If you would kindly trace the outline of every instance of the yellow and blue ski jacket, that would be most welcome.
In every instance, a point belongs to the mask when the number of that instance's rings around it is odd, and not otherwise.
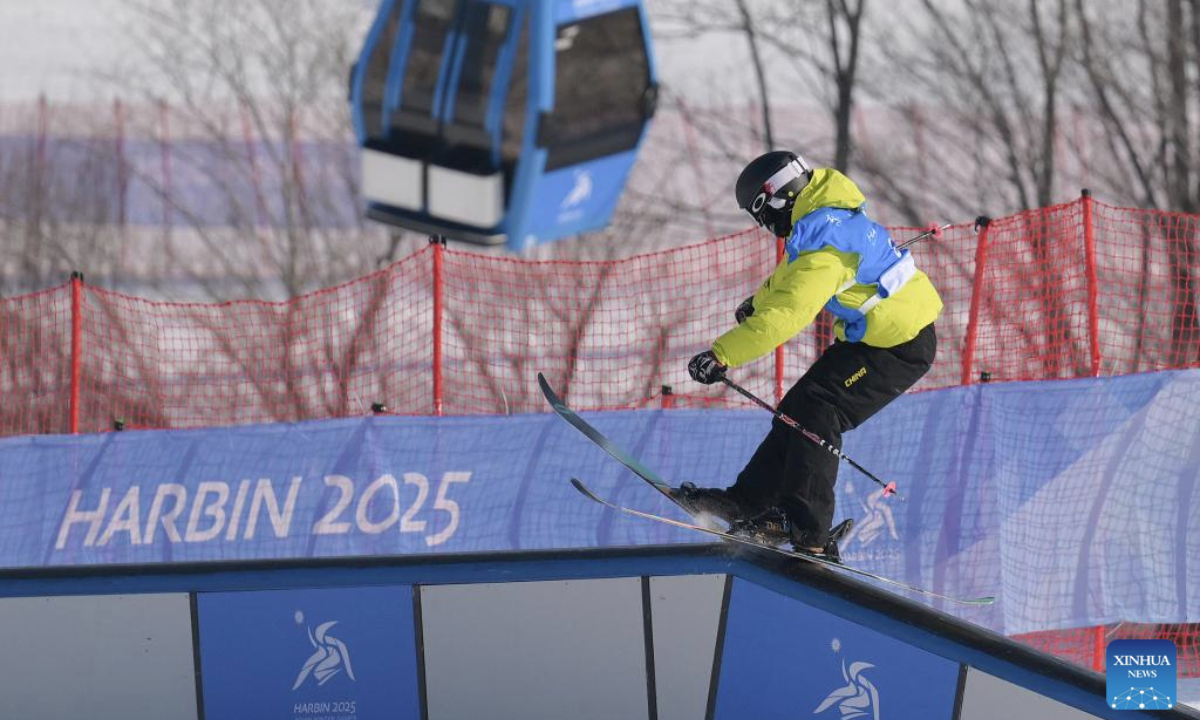
[[[814,169],[812,177],[795,202],[792,215],[793,229],[785,244],[785,257],[753,296],[753,315],[715,340],[712,349],[718,361],[733,368],[769,353],[808,326],[824,306],[836,317],[834,328],[837,339],[886,348],[911,340],[926,326],[936,320],[944,304],[927,275],[917,269],[909,250],[897,250],[886,228],[869,219],[863,211],[865,198],[855,184],[835,169]]]

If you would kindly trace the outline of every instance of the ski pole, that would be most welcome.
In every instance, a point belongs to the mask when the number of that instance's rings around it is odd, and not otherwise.
[[[724,376],[720,379],[727,385],[745,397],[772,413],[776,418],[819,446],[827,450],[840,460],[844,460],[854,468],[881,486],[885,497],[893,495],[899,500],[907,500],[897,492],[895,482],[885,482],[836,448],[814,433],[801,426],[797,421],[773,407],[755,395]]]
[[[947,224],[939,226],[935,224],[931,224],[925,231],[919,234],[897,246],[898,250],[931,237],[939,240],[943,231],[951,226],[951,224]]]

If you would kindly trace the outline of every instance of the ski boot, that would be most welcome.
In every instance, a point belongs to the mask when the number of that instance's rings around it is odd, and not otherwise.
[[[711,516],[731,524],[746,517],[746,513],[742,505],[725,490],[717,488],[701,488],[690,482],[684,482],[681,486],[670,491],[670,497],[691,515],[698,518],[703,515]]]
[[[796,539],[792,538],[793,549],[797,552],[834,563],[842,564],[838,544],[838,540],[843,537],[853,528],[854,522],[853,518],[849,518],[830,529],[829,538],[825,544],[819,551],[801,544]]]
[[[777,508],[772,508],[766,512],[751,518],[736,520],[730,524],[729,534],[736,535],[749,539],[757,543],[770,546],[779,546],[791,541],[791,524],[785,514]]]

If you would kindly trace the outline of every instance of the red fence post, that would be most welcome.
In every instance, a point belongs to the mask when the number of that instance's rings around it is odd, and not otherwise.
[[[444,287],[443,282],[443,269],[445,241],[443,237],[435,235],[430,237],[430,243],[433,247],[433,288],[433,366],[432,370],[433,378],[433,414],[439,416],[443,414],[443,373],[442,350],[443,296]]]
[[[1093,670],[1099,673],[1104,673],[1105,669],[1106,648],[1105,639],[1105,632],[1106,626],[1102,625],[1094,626],[1093,645]]]
[[[69,432],[76,435],[79,431],[80,395],[82,356],[82,297],[83,275],[77,271],[70,275],[71,293],[71,325],[70,391],[69,408]]]
[[[36,155],[36,161],[39,181],[43,176],[46,168],[47,154],[48,130],[49,115],[48,102],[44,94],[40,94],[38,100]]]
[[[962,357],[961,384],[966,385],[972,384],[972,371],[977,337],[979,312],[982,301],[984,281],[990,234],[990,218],[980,216],[976,221],[976,227],[979,231],[975,257],[975,266],[968,322]]]
[[[113,104],[115,135],[115,150],[117,166],[117,216],[118,227],[124,229],[127,221],[127,205],[129,178],[125,147],[125,110],[121,99],[115,98]],[[122,243],[123,248],[128,245]]]
[[[48,148],[48,130],[49,116],[48,101],[43,93],[38,99],[37,128],[36,142],[33,160],[33,171],[30,175],[33,185],[30,199],[34,207],[32,226],[40,233],[44,217],[48,210],[49,175],[47,154]]]
[[[164,235],[169,239],[172,221],[171,200],[172,193],[170,149],[169,108],[165,101],[160,101],[158,106],[160,139],[160,156],[162,187],[162,220],[164,227]]]
[[[306,225],[309,225],[308,209],[303,168],[303,159],[298,138],[300,130],[299,120],[295,112],[290,112],[288,118],[288,133],[289,153],[292,165],[292,175],[295,185],[296,198],[297,206]]]
[[[255,196],[256,212],[256,225],[260,228],[268,225],[268,213],[263,190],[262,178],[260,172],[250,118],[245,104],[241,103],[239,109],[243,138],[243,142],[245,146],[250,167],[250,176]]]
[[[775,392],[777,404],[781,402],[784,395],[784,346],[780,345],[775,352]],[[785,249],[785,242],[783,238],[777,238],[776,253],[776,265],[783,260]]]
[[[1099,377],[1101,368],[1101,354],[1099,340],[1098,296],[1098,276],[1096,259],[1092,201],[1090,190],[1084,188],[1081,193],[1084,233],[1088,314],[1091,372],[1092,377]]]

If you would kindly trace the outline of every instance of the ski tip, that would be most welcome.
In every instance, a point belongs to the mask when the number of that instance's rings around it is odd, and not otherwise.
[[[537,372],[537,380],[543,395],[546,399],[553,407],[566,409],[565,405],[541,372]]]

